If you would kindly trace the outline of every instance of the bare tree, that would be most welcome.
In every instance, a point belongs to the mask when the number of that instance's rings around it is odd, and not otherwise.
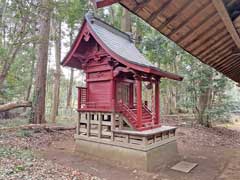
[[[45,123],[45,107],[46,85],[47,68],[48,56],[48,46],[49,42],[50,22],[50,11],[51,13],[50,4],[50,0],[41,0],[39,10],[39,33],[40,39],[37,50],[37,63],[35,85],[34,90],[32,114],[32,120],[31,118],[32,123],[40,124],[41,123]]]

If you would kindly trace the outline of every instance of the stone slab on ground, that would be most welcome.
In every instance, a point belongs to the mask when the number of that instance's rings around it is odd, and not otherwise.
[[[182,161],[178,163],[172,167],[170,168],[173,170],[179,171],[181,172],[188,173],[199,164],[195,163],[194,163],[183,161]]]

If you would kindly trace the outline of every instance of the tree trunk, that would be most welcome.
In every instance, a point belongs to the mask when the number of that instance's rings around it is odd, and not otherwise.
[[[31,70],[30,74],[29,83],[27,90],[27,91],[25,99],[27,101],[29,100],[32,88],[33,80],[34,76],[33,78],[34,75],[35,63],[36,60],[35,51],[31,57],[32,58],[31,61]],[[33,49],[35,49],[36,45],[36,43],[33,44]]]
[[[31,102],[27,101],[18,101],[14,102],[10,102],[6,104],[0,105],[0,112],[2,112],[10,110],[17,108],[24,107],[31,107]]]
[[[70,77],[68,90],[67,99],[67,108],[71,108],[72,102],[72,92],[73,82],[74,72],[73,68],[71,68],[71,72]]]
[[[55,23],[57,24],[53,24],[54,28],[55,36],[55,57],[56,67],[56,71],[54,74],[54,78],[55,78],[54,82],[53,95],[53,103],[51,113],[51,120],[54,124],[56,122],[56,118],[59,104],[60,84],[61,70],[60,66],[61,56],[61,22],[59,21]]]
[[[209,120],[206,115],[206,110],[210,108],[210,104],[212,100],[212,93],[213,91],[212,86],[213,74],[209,76],[208,81],[208,87],[200,94],[196,108],[198,122],[202,125],[207,126],[205,127],[209,127],[211,126],[211,122]],[[200,83],[201,85],[201,82]]]
[[[3,48],[5,45],[5,29],[4,16],[7,5],[6,0],[2,0],[0,4],[1,4],[0,11],[0,42]]]
[[[71,70],[71,71],[69,84],[67,96],[67,106],[66,104],[67,108],[69,108],[71,107],[72,99],[72,89],[73,83],[74,71],[72,67]],[[70,34],[70,46],[72,45],[73,39],[73,29],[71,29]]]
[[[123,13],[121,23],[121,30],[124,32],[132,32],[131,23],[131,16],[129,11],[125,8],[123,8]]]
[[[110,6],[110,10],[111,20],[111,24],[114,26],[115,19],[115,15],[114,10],[112,6]]]
[[[11,66],[13,63],[19,50],[20,50],[20,48],[18,45],[17,47],[12,50],[12,52],[10,49],[9,53],[11,56],[5,59],[4,64],[2,70],[0,74],[0,91],[3,88],[4,82],[7,76]]]
[[[45,123],[45,107],[46,85],[47,69],[48,55],[49,34],[50,30],[50,1],[48,0],[42,0],[40,5],[39,18],[39,31],[40,41],[38,45],[37,54],[37,68],[34,91],[33,101],[33,105],[31,121],[32,123],[37,124]]]

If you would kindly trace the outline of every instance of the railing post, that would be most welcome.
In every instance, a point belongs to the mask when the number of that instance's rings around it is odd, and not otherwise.
[[[159,99],[160,95],[159,97],[160,92],[159,89],[159,85],[160,81],[159,78],[156,78],[155,87],[155,124],[159,124],[160,120],[159,119],[160,105],[159,101],[160,101]]]
[[[129,105],[131,109],[134,105],[134,87],[132,82],[129,87]]]
[[[77,123],[76,134],[79,135],[80,133],[80,124],[81,118],[81,114],[82,113],[78,112],[78,118]]]
[[[141,127],[142,125],[142,120],[141,122],[142,116],[142,86],[141,77],[136,77],[137,85],[137,121],[138,127]]]
[[[78,87],[78,110],[81,109],[81,87]]]

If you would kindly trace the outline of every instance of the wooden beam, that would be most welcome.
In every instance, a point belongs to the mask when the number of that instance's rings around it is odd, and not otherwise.
[[[230,55],[230,56],[225,59],[218,64],[217,64],[216,68],[217,68],[221,71],[222,71],[232,65],[236,60],[237,59],[239,58],[237,57],[235,57],[235,58]],[[233,61],[231,62],[229,64],[229,61]]]
[[[190,31],[176,41],[176,43],[180,43],[184,41],[188,36],[189,38],[189,35],[194,34],[195,31],[199,29],[209,21],[211,21],[212,17],[213,18],[218,14],[214,12],[210,14],[201,21],[192,31]]]
[[[228,67],[229,66],[233,64],[234,61],[235,63],[235,60],[239,57],[235,58],[234,59],[231,55],[229,56],[225,59],[223,60],[218,64],[217,64],[216,68],[217,68],[221,71],[222,71]],[[233,61],[231,63],[227,62],[229,61]]]
[[[221,51],[217,54],[215,54],[217,55],[213,57],[208,59],[205,59],[206,62],[207,60],[209,64],[212,65],[217,63],[221,60],[221,56],[222,57],[225,55],[230,53],[231,55],[231,50],[229,48],[225,48],[225,49]]]
[[[171,5],[172,0],[169,0],[165,2],[159,9],[152,13],[148,19],[146,21],[151,24],[153,20],[159,16],[161,12],[165,10],[168,6],[170,3]]]
[[[195,2],[192,0],[188,0],[181,8],[176,11],[173,15],[166,19],[166,21],[161,24],[155,29],[158,29],[160,31],[165,27],[169,25],[179,14],[180,13],[186,9],[186,8],[190,6],[192,2]]]
[[[186,19],[176,27],[175,27],[173,31],[172,31],[167,35],[170,37],[177,32],[183,27],[184,27],[194,18],[203,12],[205,9],[206,8],[212,5],[210,4],[212,3],[207,3],[202,6],[204,7],[200,7],[197,11],[198,12],[193,12],[192,14],[187,17],[187,19]]]
[[[237,75],[240,71],[239,72],[240,65],[236,66],[233,70],[226,73],[227,74],[230,76],[236,76],[236,73]]]
[[[221,58],[219,58],[219,62],[220,61],[226,58],[231,55],[231,52],[229,50],[227,53],[223,54]],[[211,64],[211,60],[210,62],[206,62],[209,64]],[[215,59],[216,61],[216,58]]]
[[[223,71],[225,74],[229,74],[230,73],[238,70],[239,72],[240,61],[238,61],[233,65],[235,66],[230,66],[227,70]]]
[[[228,49],[229,49],[230,46],[233,47],[235,46],[232,44],[232,41],[225,41],[223,45],[218,47],[219,48],[215,48],[215,50],[211,51],[206,54],[205,54],[202,56],[199,57],[202,59],[208,58],[206,59],[208,59],[213,57],[217,55],[223,51],[223,50]]]
[[[191,52],[197,56],[198,56],[210,50],[211,50],[212,47],[214,47],[214,45],[220,44],[221,46],[221,41],[226,39],[227,37],[229,40],[228,32],[226,31],[220,31],[224,33],[220,36],[216,38],[218,39],[214,39],[214,41],[209,41],[209,39],[208,38],[201,43],[201,44],[197,46],[193,49],[191,49]],[[205,48],[203,49],[196,54],[193,52],[195,51],[202,47],[202,46]],[[212,42],[206,46],[203,46],[204,45],[209,42],[210,42]]]
[[[191,31],[182,37],[178,40],[175,42],[181,44],[181,42],[185,40],[188,36],[195,33],[196,29],[200,28],[203,25],[208,21],[212,19],[212,18],[216,18],[218,14],[219,13],[214,12],[209,15],[196,27],[195,28],[193,31]],[[206,28],[208,29],[204,31],[205,33],[209,31],[213,28],[219,24],[220,24],[221,20],[218,21],[211,26],[212,27]],[[205,35],[202,33],[198,35],[197,38],[196,37],[193,41],[195,42],[200,39],[202,35]],[[187,46],[191,45],[193,42],[191,41]],[[229,6],[230,6],[231,2],[230,2],[226,5]],[[187,49],[187,47],[184,48]]]
[[[142,2],[138,3],[136,1],[137,4],[133,9],[132,11],[136,13],[149,3],[151,0],[143,0]]]
[[[231,66],[223,71],[223,72],[227,74],[228,73],[232,71],[237,71],[238,70],[239,71],[240,62],[239,58],[236,62],[235,60],[235,63]]]
[[[240,64],[240,62],[239,58],[235,59],[234,59],[232,63],[230,64],[232,65],[229,65],[225,68],[222,70],[221,71],[226,73],[227,72],[233,68],[231,67],[235,67],[235,66]]]
[[[213,66],[218,65],[221,61],[222,63],[223,58],[222,60],[222,57],[226,56],[224,55],[231,56],[232,52],[232,48],[236,45],[232,44],[233,45],[229,45],[227,48],[223,48],[222,51],[221,51],[216,54],[217,55],[212,58],[210,58],[214,60],[209,63]],[[214,57],[218,57],[217,59]]]
[[[230,34],[235,43],[240,50],[240,38],[237,32],[237,31],[234,26],[232,21],[224,4],[222,0],[212,0],[212,2],[214,5],[217,11],[226,27],[226,28]]]

